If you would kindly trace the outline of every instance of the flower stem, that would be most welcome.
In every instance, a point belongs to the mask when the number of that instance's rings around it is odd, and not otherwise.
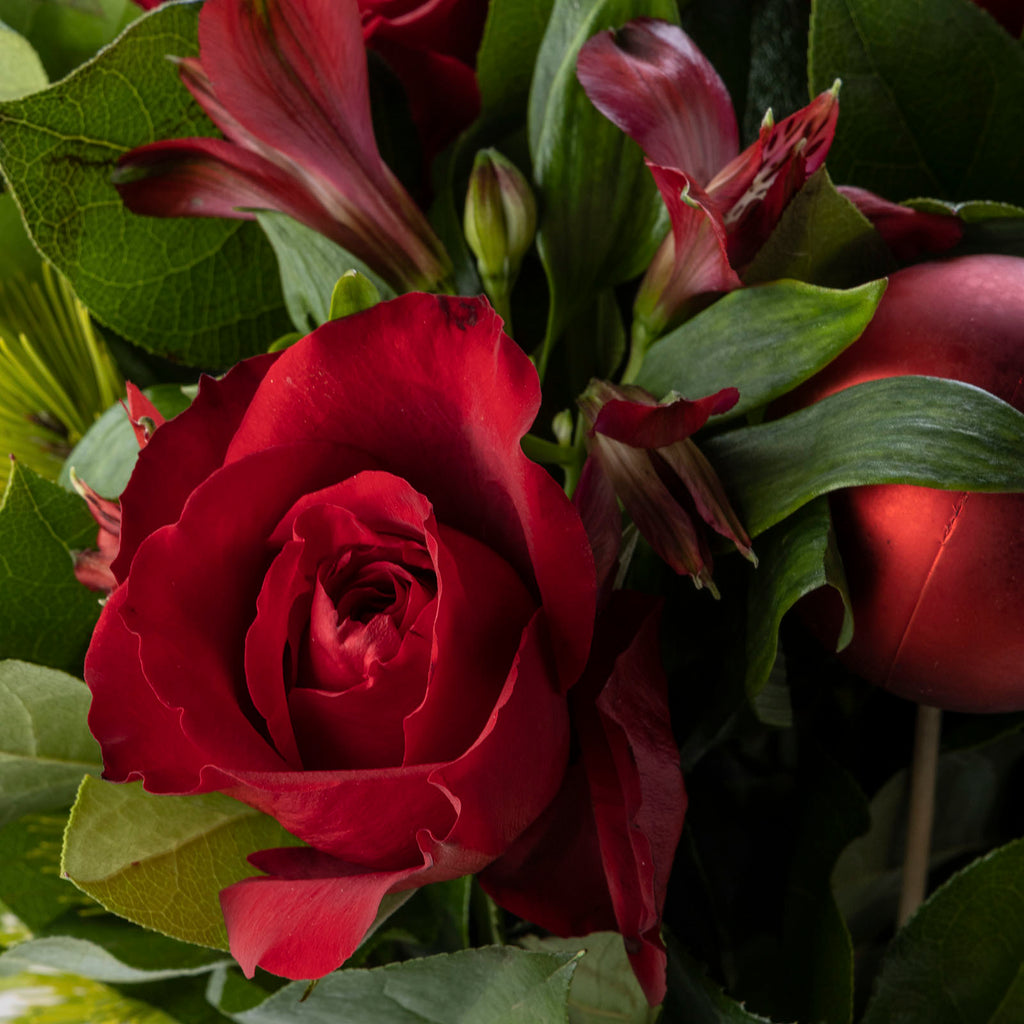
[[[897,926],[902,927],[914,913],[923,901],[926,893],[934,813],[938,755],[941,729],[941,710],[919,704],[916,723],[914,749],[910,780],[910,795],[902,887],[897,915]]]

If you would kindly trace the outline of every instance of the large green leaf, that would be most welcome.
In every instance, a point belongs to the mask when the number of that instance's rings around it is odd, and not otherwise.
[[[694,399],[732,385],[740,391],[739,403],[715,422],[742,415],[764,405],[808,379],[858,338],[869,322],[885,289],[885,281],[875,281],[844,292],[792,281],[780,282],[736,290],[655,343],[646,355],[637,383],[660,398],[672,391]]]
[[[775,228],[743,275],[745,283],[751,284],[783,278],[789,278],[830,287],[850,287],[884,275],[895,269],[893,258],[882,238],[850,200],[838,193],[823,165],[805,184],[787,205]]]
[[[511,118],[525,111],[536,56],[555,0],[491,0],[476,65],[483,118]]]
[[[556,0],[538,56],[530,92],[529,139],[542,212],[537,242],[551,291],[548,337],[549,346],[577,311],[590,305],[599,289],[636,276],[645,269],[667,229],[667,216],[637,144],[598,112],[576,79],[575,64],[580,47],[591,36],[641,15],[677,21],[677,7],[671,0],[602,0],[588,5],[571,0]],[[539,361],[546,363],[546,348]]]
[[[0,827],[20,816],[32,812],[53,810],[70,805],[84,773],[100,769],[100,751],[85,722],[91,696],[83,682],[62,672],[21,661],[0,661]]]
[[[781,958],[777,979],[776,1014],[822,1024],[851,1024],[853,1013],[854,955],[851,937],[832,893],[831,877],[836,861],[845,847],[870,827],[868,803],[853,777],[815,748],[802,758],[803,796],[785,897]]]
[[[131,921],[183,941],[226,950],[227,938],[218,897],[220,889],[258,873],[245,859],[255,851],[299,843],[272,818],[223,795],[169,796],[148,794],[138,783],[111,784],[86,776],[72,811],[65,839],[63,870],[67,877],[106,908]]]
[[[813,7],[809,67],[812,94],[829,87],[836,77],[843,79],[842,112],[828,162],[836,181],[867,187],[893,199],[924,195],[948,199],[993,199],[1020,203],[1024,198],[1024,134],[1019,130],[1024,106],[1024,49],[977,5],[959,0],[815,0]]]
[[[1020,885],[1024,872],[1024,840],[1017,840],[977,861],[959,873],[928,899],[894,940],[888,952],[862,1024],[1014,1024],[1024,1019],[1024,891]]]
[[[101,321],[144,348],[195,365],[223,366],[265,349],[287,326],[273,253],[256,224],[236,220],[138,217],[126,211],[110,179],[118,157],[132,148],[157,139],[211,134],[213,128],[179,81],[167,54],[184,56],[196,53],[196,5],[174,3],[139,20],[94,60],[63,81],[30,96],[0,104],[0,164],[38,247],[70,280],[78,296]]]
[[[58,80],[110,42],[122,29],[141,13],[132,0],[89,0],[88,4],[77,0],[0,0],[0,19],[27,38],[39,54],[51,80]]]
[[[0,100],[14,99],[44,88],[48,85],[49,81],[38,55],[27,40],[0,21]]]
[[[303,1001],[308,987],[303,981],[285,987],[256,1008],[232,1015],[241,1024],[384,1024],[565,1024],[568,989],[579,958],[562,953],[528,952],[510,947],[489,947],[391,964],[370,970],[345,970],[324,977]]]
[[[16,658],[61,669],[78,669],[100,611],[97,594],[84,588],[75,578],[71,550],[95,546],[97,527],[80,497],[14,463],[0,509],[0,658]]]
[[[832,395],[807,408],[770,423],[734,430],[703,442],[701,447],[718,471],[750,535],[756,536],[817,496],[843,487],[884,483],[913,484],[953,490],[1011,492],[1024,490],[1024,414],[979,388],[958,381],[906,375],[863,383]]]
[[[844,648],[852,636],[853,622],[842,564],[836,550],[827,499],[818,499],[811,502],[764,534],[756,546],[759,559],[758,571],[753,574],[748,592],[746,690],[758,711],[757,699],[768,683],[778,650],[778,633],[783,617],[802,596],[825,585],[834,586],[843,600],[845,611],[839,646]]]
[[[84,1022],[108,1024],[206,1024],[195,1018],[188,1020],[172,1017],[158,1009],[122,995],[114,988],[73,975],[24,972],[5,977],[0,975],[0,1006],[24,1009],[24,1014],[12,1019],[12,1024],[80,1024]]]
[[[0,974],[46,967],[103,982],[125,984],[148,982],[211,971],[216,965],[233,962],[207,950],[174,942],[161,935],[138,928],[126,927],[116,954],[95,941],[84,937],[64,935],[37,938],[20,944],[0,955]],[[184,950],[191,964],[171,963]],[[104,927],[117,931],[119,923],[105,921]],[[136,966],[140,962],[146,966]]]
[[[538,938],[529,935],[521,942],[527,949],[546,952],[585,953],[574,973],[568,1001],[568,1024],[651,1024],[659,1017],[659,1010],[649,1005],[629,962],[622,936],[616,932],[598,932],[579,938]]]

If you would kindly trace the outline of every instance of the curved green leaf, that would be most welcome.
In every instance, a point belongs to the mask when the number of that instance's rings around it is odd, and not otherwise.
[[[52,810],[66,806],[71,802],[84,774],[100,769],[101,751],[88,730],[86,719],[91,695],[83,682],[56,670],[15,660],[0,661],[0,827],[25,813]]]
[[[734,430],[702,442],[702,449],[714,465],[751,536],[756,536],[817,496],[843,487],[887,483],[915,484],[943,489],[997,492],[1024,491],[1024,414],[978,387],[940,378],[904,376],[862,383],[832,395],[807,408],[770,423]]]
[[[825,585],[833,586],[841,596],[845,611],[839,642],[840,650],[848,644],[853,632],[853,618],[842,565],[835,544],[828,504],[823,498],[809,503],[766,533],[758,544],[759,570],[752,575],[748,598],[746,691],[758,710],[756,699],[768,683],[778,650],[778,633],[783,617],[802,596]]]
[[[525,108],[530,88],[530,81],[538,50],[555,0],[491,0],[482,40],[478,51],[476,67],[481,99],[482,114],[486,118],[512,118]]]
[[[170,4],[138,20],[112,45],[63,81],[25,98],[0,103],[0,164],[38,248],[69,278],[77,294],[99,320],[146,349],[195,365],[224,366],[261,351],[287,328],[274,254],[256,224],[236,220],[138,217],[126,211],[110,179],[118,157],[134,147],[159,139],[212,134],[213,128],[181,84],[167,54],[186,56],[196,53],[197,4]]]
[[[65,835],[63,871],[70,880],[107,909],[140,925],[187,942],[226,950],[227,938],[218,896],[220,890],[244,878],[259,874],[245,859],[255,851],[300,843],[270,817],[221,794],[171,796],[147,794],[139,783],[112,784],[88,776],[83,780]]]
[[[576,57],[583,42],[603,29],[618,27],[635,17],[648,16],[678,21],[677,7],[671,0],[602,0],[588,5],[572,0],[556,0],[537,58],[530,94],[528,132],[542,214],[536,239],[552,292],[548,339],[557,337],[576,311],[589,305],[600,288],[632,278],[644,270],[668,227],[667,216],[638,146],[594,108],[575,76]]]
[[[655,343],[647,353],[637,383],[660,398],[672,390],[691,399],[732,386],[741,392],[738,404],[715,422],[743,415],[770,402],[812,376],[858,338],[871,319],[887,284],[878,280],[849,290],[835,290],[789,280],[736,290]]]
[[[349,969],[326,976],[305,998],[309,986],[303,981],[287,986],[253,1009],[232,1015],[241,1024],[392,1024],[565,1024],[567,995],[579,959],[568,954],[531,952],[506,946],[483,948],[390,964],[370,970]]]
[[[895,939],[888,952],[862,1024],[1015,1024],[1024,1018],[1024,893],[1019,882],[1024,875],[1024,840],[1018,840],[976,861],[951,879],[927,900]]]
[[[37,53],[26,39],[0,21],[0,100],[14,99],[44,88],[49,84],[49,80]]]

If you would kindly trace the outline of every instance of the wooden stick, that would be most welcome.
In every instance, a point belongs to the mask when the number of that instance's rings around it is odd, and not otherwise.
[[[916,723],[914,751],[910,779],[910,794],[902,886],[897,916],[897,926],[902,928],[925,898],[930,858],[942,710],[919,704]]]

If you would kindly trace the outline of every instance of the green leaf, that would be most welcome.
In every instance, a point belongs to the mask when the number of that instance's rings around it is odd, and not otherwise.
[[[125,409],[119,402],[104,412],[72,450],[65,461],[58,482],[68,490],[73,490],[70,475],[72,467],[82,480],[104,497],[114,498],[120,495],[127,483],[138,457],[139,445]],[[178,384],[164,384],[145,389],[144,393],[168,420],[189,406],[190,400]]]
[[[842,564],[836,549],[827,499],[818,499],[806,505],[764,534],[757,547],[759,560],[758,571],[753,574],[748,595],[746,692],[757,708],[756,699],[768,683],[778,650],[778,633],[783,617],[802,596],[828,584],[840,593],[845,609],[839,644],[840,650],[851,640],[854,624]]]
[[[101,751],[88,730],[86,721],[91,695],[83,682],[62,672],[21,661],[0,661],[0,827],[27,813],[52,810],[70,805],[84,773],[100,769]]]
[[[572,0],[556,0],[539,53],[531,86],[528,129],[541,215],[536,242],[549,280],[551,296],[547,345],[559,336],[576,312],[592,303],[598,290],[639,275],[646,267],[667,230],[668,218],[638,146],[594,108],[577,80],[575,70],[577,54],[584,41],[606,28],[618,27],[634,17],[649,16],[678,21],[677,7],[671,0],[605,0],[585,5]]]
[[[305,334],[331,319],[330,311],[332,296],[337,280],[349,270],[354,270],[370,281],[385,298],[394,298],[395,291],[365,264],[334,242],[282,213],[265,211],[257,213],[257,219],[276,253],[286,307],[295,329]]]
[[[659,1010],[649,1005],[630,964],[621,934],[614,932],[598,932],[579,938],[539,938],[527,935],[522,941],[523,947],[535,951],[577,953],[584,951],[586,955],[580,960],[573,977],[568,1003],[568,1024],[609,1024],[614,1021],[623,1024],[652,1024],[658,1018]]]
[[[927,900],[891,944],[862,1024],[1015,1024],[1024,1018],[1024,893],[1019,882],[1024,874],[1024,840],[1017,840],[976,861],[951,879]]]
[[[220,890],[244,878],[259,874],[245,859],[255,851],[299,843],[273,819],[224,795],[170,796],[146,794],[139,783],[111,784],[86,776],[72,811],[65,839],[63,869],[68,878],[107,909],[131,921],[180,940],[219,949],[227,949],[227,938],[218,897]]]
[[[321,979],[306,1000],[301,1001],[308,987],[304,981],[287,986],[254,1009],[232,1015],[239,1024],[389,1024],[564,1024],[568,989],[579,959],[563,954],[528,952],[510,947],[489,947],[396,963],[369,970],[343,970]]]
[[[81,499],[14,462],[0,509],[0,658],[15,658],[65,670],[78,669],[100,611],[97,594],[84,588],[74,576],[72,550],[95,546],[97,527]]]
[[[142,12],[129,0],[90,0],[89,4],[77,0],[0,0],[0,19],[28,39],[40,56],[51,81],[63,77],[113,40],[118,33]]]
[[[49,79],[37,54],[29,42],[22,36],[9,28],[0,20],[0,100],[15,99],[44,88],[49,84]]]
[[[95,904],[60,876],[60,857],[63,835],[67,819],[66,814],[58,815],[29,814],[0,828],[0,900],[32,932],[37,933],[71,909],[86,904],[94,909]]]
[[[64,935],[33,939],[19,944],[0,955],[0,975],[46,967],[103,982],[119,984],[139,983],[210,972],[215,966],[233,962],[220,956],[214,957],[207,951],[173,942],[160,935],[137,928],[126,929],[119,951],[119,957],[99,944],[86,938]],[[168,966],[170,959],[179,949],[188,950],[195,963],[189,966]],[[144,967],[132,966],[138,960],[151,965]]]
[[[703,442],[701,447],[718,472],[748,532],[754,537],[815,497],[843,487],[883,483],[905,483],[952,490],[1011,492],[1024,490],[1024,414],[985,391],[961,382],[929,377],[904,376],[860,383],[777,421],[731,431]]]
[[[79,1024],[83,1022],[102,1022],[106,1024],[186,1024],[184,1019],[175,1019],[157,1009],[126,997],[108,986],[71,975],[22,973],[7,977],[0,977],[0,1005],[24,1008],[24,1015],[14,1018],[13,1024]],[[189,1020],[187,1024],[199,1024]]]
[[[875,281],[847,291],[833,290],[791,280],[736,290],[655,343],[648,352],[636,383],[660,397],[672,391],[693,399],[733,385],[741,392],[737,405],[715,421],[737,417],[762,406],[807,380],[858,338],[871,319],[885,289],[886,281]]]
[[[482,117],[487,118],[513,118],[525,111],[534,64],[555,0],[491,0],[481,44],[478,51],[476,68],[481,100]]]
[[[670,938],[667,944],[669,953],[668,974],[668,991],[660,1024],[772,1024],[766,1018],[746,1011],[743,1005],[726,996],[697,963],[679,944]]]
[[[41,279],[41,261],[38,253],[33,246],[25,229],[18,208],[10,192],[1,192],[0,197],[0,236],[3,240],[3,244],[0,248],[0,281],[7,281],[19,274],[33,280]]]
[[[991,199],[1020,203],[1024,198],[1024,136],[1019,129],[1024,100],[1024,49],[978,6],[959,0],[815,0],[812,13],[809,70],[812,94],[829,87],[836,77],[843,79],[842,112],[828,160],[832,175],[841,182],[863,186],[892,199],[928,195],[949,199]]]
[[[829,758],[816,751],[805,758],[802,767],[805,788],[784,902],[782,956],[777,977],[782,1014],[823,1024],[850,1024],[853,1015],[854,953],[851,937],[832,893],[831,877],[836,861],[846,846],[869,829],[870,819],[866,798],[852,777]]]
[[[210,135],[214,128],[179,81],[168,54],[184,56],[195,54],[197,4],[172,4],[139,19],[110,47],[65,80],[23,99],[0,103],[0,164],[38,248],[69,278],[77,294],[99,320],[144,348],[193,365],[225,366],[263,350],[287,327],[273,253],[256,224],[236,220],[138,217],[125,210],[110,178],[119,156],[137,146],[162,138]]]
[[[893,258],[881,237],[849,199],[837,193],[824,165],[805,184],[789,203],[772,233],[744,274],[745,284],[788,278],[834,288],[848,288],[870,279],[881,277],[895,269]]]
[[[328,316],[330,320],[339,319],[373,307],[381,301],[380,291],[372,281],[355,269],[350,269],[341,275],[332,291]]]

